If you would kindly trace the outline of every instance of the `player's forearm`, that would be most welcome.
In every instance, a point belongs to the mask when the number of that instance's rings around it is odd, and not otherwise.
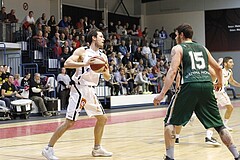
[[[109,72],[105,72],[104,71],[103,76],[106,81],[109,81],[111,78],[111,74],[110,76]]]
[[[232,80],[234,81],[229,81],[230,84],[236,87],[240,87],[240,83],[236,82],[238,81]]]
[[[77,68],[87,66],[87,63],[81,62],[69,61],[67,61],[64,63],[64,67],[67,68]]]
[[[165,80],[164,85],[161,91],[162,94],[166,94],[167,90],[168,91],[172,84],[174,80],[176,73],[176,71],[170,69],[167,74]]]

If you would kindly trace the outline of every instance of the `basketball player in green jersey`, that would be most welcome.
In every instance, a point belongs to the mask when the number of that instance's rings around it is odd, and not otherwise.
[[[216,99],[213,92],[213,87],[216,90],[221,90],[222,86],[222,70],[221,68],[211,55],[209,51],[203,46],[197,43],[193,43],[192,40],[193,32],[192,27],[188,24],[182,24],[176,28],[176,38],[178,45],[174,46],[171,52],[172,58],[171,64],[168,72],[166,77],[166,81],[159,95],[156,96],[153,101],[155,106],[159,105],[160,101],[164,98],[165,94],[172,84],[176,75],[179,66],[181,69],[181,76],[182,76],[180,88],[175,97],[172,104],[169,106],[167,114],[165,120],[164,136],[165,140],[166,152],[166,156],[165,160],[174,160],[174,151],[175,129],[175,125],[185,125],[189,120],[194,112],[200,121],[206,129],[210,128],[214,128],[219,134],[223,142],[231,152],[235,160],[240,160],[239,154],[231,136],[229,132],[225,127],[221,118],[217,104]],[[210,74],[208,68],[209,64],[213,69],[215,71],[218,82],[213,86]]]

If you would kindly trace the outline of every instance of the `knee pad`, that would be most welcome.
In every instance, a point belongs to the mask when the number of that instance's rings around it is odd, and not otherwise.
[[[223,129],[227,128],[223,125],[222,126],[216,127],[214,127],[217,132],[220,133]]]

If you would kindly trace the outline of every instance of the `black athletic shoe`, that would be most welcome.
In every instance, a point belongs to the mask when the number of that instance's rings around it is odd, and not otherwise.
[[[163,159],[166,160],[175,160],[173,159],[172,159],[167,156]]]
[[[176,138],[175,140],[175,144],[179,144],[179,138]]]
[[[209,145],[217,146],[221,146],[222,145],[218,142],[217,141],[217,140],[213,138],[209,139],[210,138],[205,137],[205,143]]]

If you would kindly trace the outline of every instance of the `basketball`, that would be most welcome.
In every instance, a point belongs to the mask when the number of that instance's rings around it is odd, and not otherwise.
[[[99,56],[95,57],[93,57],[94,61],[93,59],[93,63],[90,64],[90,68],[95,72],[99,73],[103,72],[105,68],[106,62],[103,57]]]

